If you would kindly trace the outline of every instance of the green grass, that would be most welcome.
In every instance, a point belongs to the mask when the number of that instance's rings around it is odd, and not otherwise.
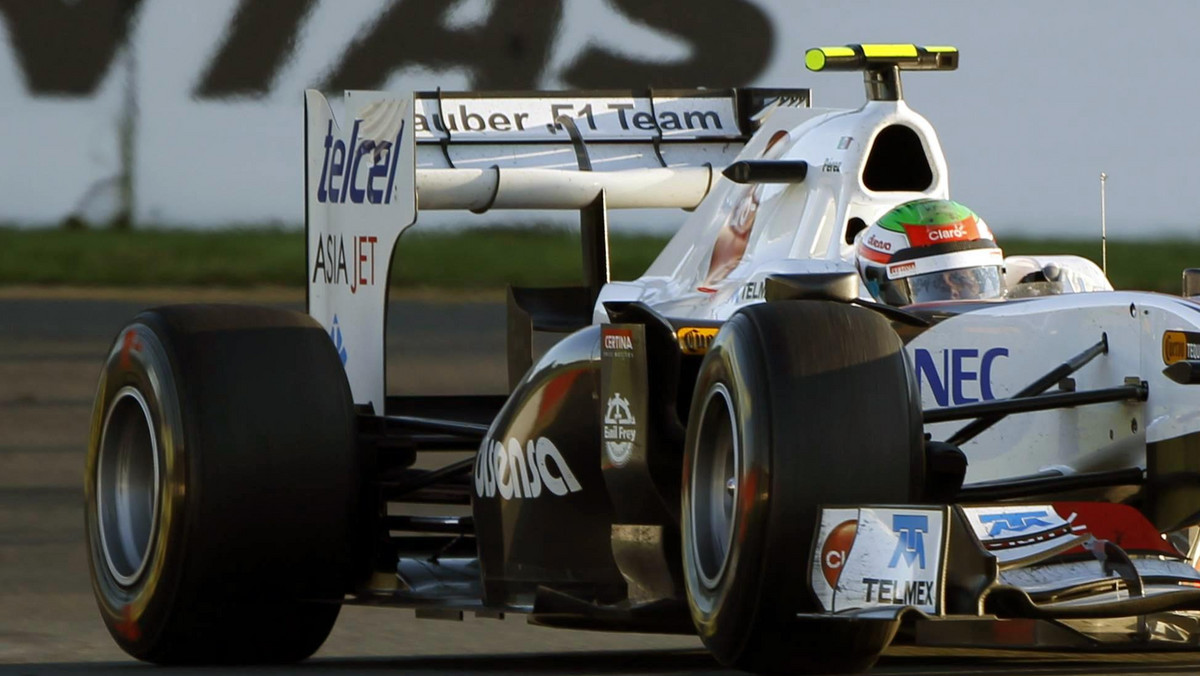
[[[0,284],[115,286],[235,286],[279,285],[302,288],[306,276],[303,234],[298,230],[262,229],[232,229],[213,231],[146,229],[132,231],[0,228]],[[404,287],[430,286],[454,289],[493,289],[508,283],[520,285],[558,285],[578,283],[581,278],[578,234],[551,228],[495,228],[452,232],[411,232],[403,237],[393,268],[393,284]],[[1141,242],[1109,241],[1109,274],[1116,287],[1178,293],[1182,268],[1200,265],[1200,241],[1161,241]],[[613,234],[610,243],[614,279],[631,279],[642,273],[665,243],[665,237]],[[1100,260],[1099,242],[1066,240],[1024,240],[1008,238],[1003,243],[1006,254],[1071,253]]]

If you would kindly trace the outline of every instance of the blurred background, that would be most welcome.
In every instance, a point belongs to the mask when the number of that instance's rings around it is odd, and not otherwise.
[[[907,101],[936,125],[951,168],[951,195],[987,219],[1009,253],[1068,251],[1099,259],[1099,174],[1107,172],[1108,234],[1117,243],[1111,272],[1118,286],[1176,290],[1178,268],[1200,258],[1200,220],[1190,199],[1200,181],[1200,135],[1193,131],[1200,89],[1192,86],[1191,32],[1200,22],[1200,5],[1186,0],[1133,3],[1105,0],[979,2],[955,0],[831,3],[796,0],[697,0],[647,3],[634,0],[205,0],[0,0],[0,125],[7,162],[0,163],[0,284],[300,284],[303,252],[296,232],[302,227],[302,90],[317,86],[337,101],[343,88],[524,90],[529,89],[766,86],[811,86],[816,106],[855,107],[863,101],[861,79],[852,73],[813,74],[803,68],[803,51],[811,45],[898,41],[959,46],[962,56],[958,72],[909,74],[904,82]],[[618,278],[639,275],[683,213],[614,212]],[[463,239],[443,232],[471,225],[573,225],[574,215],[508,214],[478,218],[462,214],[426,216],[414,232],[437,251],[461,248]],[[469,249],[460,266],[402,269],[400,282],[492,288],[523,269],[480,265]],[[44,229],[155,231],[156,239],[132,241],[98,234],[61,237]],[[560,243],[575,261],[569,232],[533,233]],[[568,269],[550,273],[547,284],[576,273]],[[224,254],[196,261],[201,250]],[[1140,244],[1133,250],[1119,249],[1121,240]],[[1172,270],[1161,279],[1146,267]],[[177,231],[218,233],[198,238]]]
[[[951,170],[951,195],[984,216],[1008,253],[1077,253],[1099,261],[1099,174],[1108,173],[1109,273],[1118,287],[1179,292],[1179,270],[1200,263],[1200,220],[1193,202],[1200,183],[1194,41],[1200,4],[1187,0],[1135,3],[1112,0],[938,0],[827,2],[800,0],[456,0],[0,0],[0,493],[0,663],[124,659],[105,633],[92,603],[82,539],[82,473],[98,367],[118,329],[141,308],[160,303],[220,300],[304,308],[302,91],[315,86],[334,98],[349,88],[480,90],[742,86],[811,87],[815,106],[857,107],[864,97],[858,74],[809,74],[802,65],[806,47],[868,42],[909,42],[960,47],[958,72],[906,74],[905,98],[937,127]],[[505,391],[503,285],[573,284],[581,273],[575,215],[454,216],[423,221],[400,241],[388,314],[389,390],[396,394]],[[668,647],[696,647],[694,639],[597,638],[503,623],[509,628],[483,636],[444,623],[411,625],[411,613],[350,608],[322,655]],[[612,214],[614,278],[637,277],[685,214]],[[403,633],[382,618],[406,618]]]
[[[1200,89],[1194,86],[1192,43],[1200,6],[1189,0],[1131,3],[1114,0],[1013,0],[1001,3],[954,0],[834,3],[797,0],[696,0],[646,3],[635,0],[205,0],[0,0],[0,122],[7,161],[0,165],[0,220],[18,226],[59,224],[73,217],[94,224],[129,218],[137,224],[217,228],[235,224],[298,227],[301,221],[301,92],[309,86],[340,94],[342,89],[520,89],[765,86],[811,86],[816,106],[853,107],[862,101],[861,79],[853,74],[812,74],[802,67],[806,47],[857,42],[956,44],[963,54],[958,72],[907,75],[906,98],[938,128],[952,169],[952,196],[976,209],[1003,234],[1091,236],[1098,223],[1098,174],[1109,174],[1109,224],[1115,236],[1195,235],[1198,220],[1190,198],[1200,178],[1200,135],[1193,132]]]

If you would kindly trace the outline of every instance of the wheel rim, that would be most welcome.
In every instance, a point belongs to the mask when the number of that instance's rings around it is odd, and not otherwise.
[[[118,391],[106,415],[97,464],[96,506],[101,548],[108,571],[121,586],[131,586],[139,580],[146,568],[157,523],[161,486],[158,450],[151,414],[145,399],[137,389],[127,386]]]
[[[691,496],[690,512],[692,555],[700,583],[712,590],[719,584],[729,561],[738,508],[739,474],[739,448],[732,399],[726,387],[719,382],[710,391],[706,400],[698,429],[695,453],[693,457],[690,492]]]

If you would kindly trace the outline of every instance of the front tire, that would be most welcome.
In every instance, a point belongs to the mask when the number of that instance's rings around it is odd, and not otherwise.
[[[93,414],[85,484],[86,524],[93,590],[105,624],[118,644],[133,657],[160,663],[295,662],[319,649],[334,623],[353,570],[351,558],[359,477],[355,445],[353,404],[340,361],[327,334],[315,321],[299,313],[235,306],[175,306],[144,312],[121,331],[103,367]]]
[[[754,305],[744,309],[722,326],[701,367],[693,397],[685,446],[683,492],[683,553],[686,588],[693,621],[706,646],[722,664],[762,673],[850,672],[868,669],[891,640],[896,624],[838,619],[798,620],[796,614],[822,612],[808,582],[808,569],[820,504],[909,503],[920,494],[923,472],[920,407],[899,338],[885,319],[872,311],[832,302],[790,301]]]

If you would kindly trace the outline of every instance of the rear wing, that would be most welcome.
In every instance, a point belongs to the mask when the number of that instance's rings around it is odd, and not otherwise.
[[[607,208],[695,208],[762,123],[775,109],[809,107],[808,89],[730,89],[529,93],[419,92],[406,97],[378,92],[345,92],[341,126],[324,96],[314,89],[306,92],[306,179],[307,305],[309,314],[326,327],[341,355],[356,404],[368,405],[378,414],[385,413],[384,322],[389,267],[397,237],[417,220],[418,210],[568,209],[581,211],[586,293],[592,302],[608,279]]]

